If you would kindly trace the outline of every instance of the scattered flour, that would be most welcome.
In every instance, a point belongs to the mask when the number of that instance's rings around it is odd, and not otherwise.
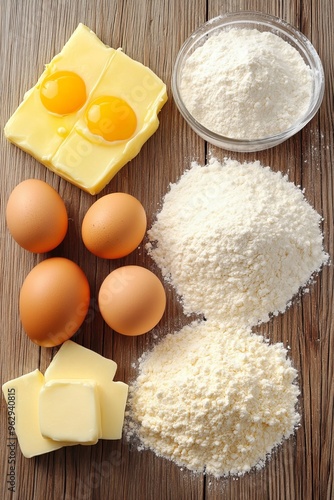
[[[251,327],[269,319],[269,315],[284,311],[294,295],[329,258],[323,249],[322,235],[319,226],[321,218],[305,199],[302,191],[280,173],[276,173],[256,162],[243,164],[227,159],[221,164],[213,158],[208,165],[203,167],[194,162],[176,184],[172,184],[164,199],[162,208],[149,232],[148,251],[181,297],[185,312],[202,314],[207,318],[187,325],[180,332],[168,335],[139,361],[139,376],[130,388],[129,408],[126,421],[126,436],[130,439],[138,435],[142,448],[152,448],[156,453],[196,472],[204,471],[215,476],[241,475],[255,467],[262,467],[269,452],[292,433],[300,421],[296,406],[299,391],[296,382],[297,371],[292,367],[282,344],[269,345],[262,337],[252,333]]]
[[[140,372],[136,382],[130,389],[130,404],[133,410],[134,421],[128,422],[127,434],[129,439],[134,434],[138,435],[144,447],[152,448],[156,453],[196,472],[205,472],[214,476],[241,475],[254,467],[263,465],[267,454],[285,438],[292,434],[300,419],[295,407],[299,391],[295,383],[296,371],[286,357],[286,351],[281,344],[268,345],[260,336],[251,333],[248,329],[222,325],[213,321],[203,322],[187,325],[178,333],[169,335],[140,361]]]
[[[190,55],[185,64],[181,79],[180,92],[186,106],[196,119],[207,128],[219,134],[236,139],[257,139],[282,132],[293,125],[307,110],[311,99],[313,80],[312,71],[295,48],[275,34],[268,32],[261,32],[255,29],[232,29],[228,31],[222,31],[210,37]]]
[[[163,206],[148,234],[150,241],[146,248],[181,297],[186,314],[197,313],[207,317],[252,326],[269,319],[269,315],[284,312],[291,299],[310,278],[328,259],[328,255],[323,251],[322,236],[319,226],[321,218],[306,200],[301,190],[279,172],[275,173],[268,167],[262,167],[259,162],[241,164],[228,158],[222,164],[213,158],[208,165],[203,167],[194,162],[179,181],[171,186],[163,201]]]

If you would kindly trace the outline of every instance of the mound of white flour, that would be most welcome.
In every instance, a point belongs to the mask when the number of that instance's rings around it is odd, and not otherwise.
[[[207,128],[221,135],[238,139],[256,139],[279,133],[292,126],[307,110],[311,99],[313,80],[312,71],[295,48],[275,34],[268,32],[261,32],[255,29],[231,29],[211,36],[189,56],[184,65],[180,87],[180,92],[186,106],[196,119]]]
[[[263,168],[258,162],[244,164],[228,159],[222,164],[214,159],[204,167],[193,163],[176,184],[172,184],[163,201],[163,206],[148,234],[150,242],[147,246],[149,253],[179,294],[186,314],[197,313],[209,318],[251,326],[268,320],[270,312],[275,315],[284,311],[294,295],[327,260],[329,256],[323,251],[322,236],[319,226],[321,218],[306,200],[301,190],[280,173],[275,173],[268,167]]]
[[[232,474],[241,475],[255,466],[262,466],[267,454],[292,433],[299,422],[299,416],[295,409],[299,391],[295,383],[296,371],[291,365],[281,344],[268,345],[260,336],[252,334],[248,329],[223,326],[212,321],[187,325],[178,333],[169,335],[140,361],[140,373],[135,384],[130,389],[130,403],[134,420],[128,423],[127,435],[130,439],[134,433],[139,437],[144,447],[153,449],[156,453],[192,470],[219,476]]]
[[[270,313],[277,314],[284,311],[295,294],[329,258],[323,249],[322,235],[319,226],[321,218],[306,200],[301,190],[281,174],[262,167],[259,162],[242,164],[228,159],[222,164],[214,159],[205,167],[193,163],[176,184],[172,184],[163,201],[162,208],[149,232],[148,251],[180,296],[186,313],[204,315],[207,320],[192,323],[177,333],[167,335],[154,349],[139,360],[139,376],[131,386],[127,418],[126,435],[130,439],[135,435],[139,437],[142,448],[151,448],[158,454],[194,471],[204,471],[215,476],[241,475],[254,467],[261,467],[270,451],[293,432],[299,420],[296,404],[299,391],[295,382],[296,370],[292,367],[282,344],[269,345],[262,337],[252,334],[251,327],[269,319]]]

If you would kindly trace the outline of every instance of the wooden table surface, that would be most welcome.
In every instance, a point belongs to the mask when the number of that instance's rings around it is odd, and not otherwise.
[[[150,226],[170,182],[176,181],[193,158],[204,164],[208,152],[220,158],[227,155],[240,160],[255,160],[288,174],[290,180],[302,186],[309,201],[323,217],[324,244],[333,259],[333,84],[333,27],[334,13],[332,0],[191,0],[150,0],[1,0],[1,129],[23,97],[25,91],[35,84],[45,64],[59,51],[80,22],[85,23],[107,44],[116,48],[121,46],[128,55],[147,65],[167,83],[169,100],[160,114],[160,127],[135,159],[123,168],[99,196],[116,191],[125,191],[138,197],[146,208]],[[23,458],[20,451],[16,451],[15,494],[7,490],[8,456],[6,403],[1,399],[1,499],[154,500],[198,500],[203,499],[256,500],[329,500],[334,498],[333,473],[334,434],[333,429],[334,377],[333,265],[325,267],[308,293],[284,314],[258,329],[273,341],[281,341],[291,346],[291,358],[300,375],[302,423],[296,434],[273,455],[264,469],[237,479],[216,479],[196,475],[156,456],[151,451],[139,452],[125,441],[100,441],[96,446],[67,448],[32,459]],[[211,146],[196,136],[181,117],[173,101],[170,85],[172,68],[180,46],[193,30],[208,19],[226,11],[260,10],[283,18],[298,28],[311,40],[321,57],[326,75],[326,91],[320,111],[304,130],[280,146],[263,152],[248,154],[229,153]],[[135,360],[153,344],[153,334],[129,339],[113,332],[104,324],[97,308],[96,296],[101,282],[110,271],[120,265],[134,263],[154,268],[144,248],[119,261],[106,261],[95,257],[85,250],[80,239],[80,224],[86,211],[97,197],[93,197],[57,177],[28,155],[6,141],[1,133],[1,228],[0,232],[1,340],[1,383],[39,368],[43,373],[57,349],[37,348],[24,334],[18,316],[18,294],[25,276],[38,262],[52,255],[65,256],[75,261],[85,270],[91,286],[92,302],[88,317],[74,340],[118,362],[118,380],[131,381],[136,375]],[[69,214],[69,232],[61,246],[47,255],[34,255],[22,249],[11,239],[5,225],[5,205],[10,192],[20,181],[32,177],[45,180],[56,188],[65,201]],[[161,337],[184,323],[181,307],[169,289],[166,314],[155,332]]]

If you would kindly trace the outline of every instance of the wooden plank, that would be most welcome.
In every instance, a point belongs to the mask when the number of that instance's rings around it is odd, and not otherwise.
[[[227,155],[240,160],[255,160],[288,174],[289,179],[304,187],[306,197],[324,217],[324,244],[333,259],[334,254],[333,219],[334,196],[333,163],[334,158],[333,129],[333,1],[300,0],[263,2],[259,0],[228,0],[224,2],[199,0],[188,2],[167,1],[105,0],[68,2],[64,0],[3,0],[0,4],[1,36],[1,70],[2,105],[0,115],[1,129],[21,100],[25,91],[34,85],[45,64],[60,50],[79,22],[87,24],[106,43],[116,48],[121,46],[127,54],[149,66],[168,84],[169,100],[160,114],[161,123],[157,133],[143,146],[141,153],[119,173],[98,197],[114,191],[126,191],[138,197],[145,207],[151,225],[170,182],[176,181],[194,158],[204,163],[206,150],[219,158]],[[33,459],[24,459],[17,449],[16,494],[7,491],[7,409],[2,397],[0,421],[3,442],[0,469],[1,476],[0,497],[6,499],[49,499],[199,500],[203,499],[250,500],[320,500],[333,498],[333,434],[334,372],[333,265],[324,268],[307,295],[303,296],[283,315],[258,328],[258,332],[266,336],[273,342],[281,341],[290,347],[291,358],[298,371],[302,394],[301,401],[302,423],[295,436],[275,452],[264,469],[237,479],[215,479],[198,475],[156,456],[152,451],[138,452],[134,443],[103,441],[92,447],[81,446],[64,449]],[[326,75],[326,92],[320,112],[303,131],[276,148],[255,154],[232,154],[207,145],[186,125],[173,102],[170,84],[173,65],[180,46],[193,30],[206,20],[225,11],[258,10],[281,16],[299,28],[312,40],[322,59]],[[136,377],[135,361],[155,343],[152,334],[136,338],[126,338],[114,333],[104,323],[97,309],[97,294],[104,277],[118,265],[141,264],[158,272],[142,246],[140,250],[123,259],[111,262],[96,258],[83,248],[80,238],[80,225],[86,211],[95,199],[54,175],[28,155],[8,143],[0,133],[1,194],[0,199],[0,316],[2,337],[0,370],[2,383],[38,367],[44,372],[56,350],[39,348],[26,338],[18,317],[18,296],[21,284],[29,270],[46,257],[57,255],[65,256],[79,263],[86,272],[91,286],[92,302],[88,317],[74,340],[116,361],[119,365],[116,379],[130,381]],[[31,177],[43,179],[56,188],[65,200],[69,213],[69,232],[62,246],[45,256],[36,256],[19,248],[8,234],[4,217],[6,201],[12,189],[22,180]],[[169,289],[166,315],[155,331],[159,338],[181,326],[185,321],[174,291]]]

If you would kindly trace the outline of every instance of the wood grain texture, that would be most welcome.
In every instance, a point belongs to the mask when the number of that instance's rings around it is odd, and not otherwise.
[[[240,0],[180,2],[176,0],[76,0],[2,0],[0,4],[1,36],[1,96],[0,129],[21,101],[25,91],[34,85],[45,64],[60,50],[80,21],[86,24],[106,43],[116,48],[121,46],[127,54],[149,66],[167,83],[170,98],[160,114],[160,126],[157,132],[144,146],[140,154],[117,175],[99,196],[119,190],[135,195],[142,201],[151,224],[170,182],[175,182],[194,158],[204,163],[207,152],[220,158],[229,155],[240,160],[258,160],[289,175],[289,179],[302,186],[309,201],[323,216],[324,245],[334,259],[333,216],[334,198],[333,163],[334,155],[333,132],[333,2],[329,0]],[[333,269],[331,265],[325,267],[308,294],[301,296],[286,313],[258,329],[259,333],[290,346],[291,359],[298,370],[301,393],[300,404],[302,423],[295,436],[275,452],[263,470],[237,479],[215,479],[194,474],[156,456],[150,451],[138,452],[134,445],[123,442],[100,441],[96,446],[63,449],[34,459],[24,459],[17,450],[15,494],[7,491],[7,418],[5,401],[1,399],[1,475],[0,498],[24,500],[56,499],[77,500],[327,500],[334,498],[333,475],[334,369]],[[180,46],[193,30],[207,19],[222,13],[236,10],[259,10],[282,17],[303,31],[316,47],[323,62],[326,78],[326,92],[320,111],[303,131],[276,148],[255,154],[232,154],[206,144],[193,133],[178,113],[172,98],[170,86],[172,68]],[[75,338],[77,342],[118,362],[117,379],[131,381],[136,375],[135,362],[142,353],[154,344],[150,334],[137,338],[127,338],[111,332],[103,322],[97,308],[97,292],[104,277],[116,266],[137,263],[157,271],[143,249],[119,261],[109,262],[96,258],[83,248],[80,238],[80,225],[86,211],[95,199],[54,175],[29,156],[7,142],[1,133],[0,165],[1,169],[0,265],[1,383],[37,368],[44,372],[56,349],[39,349],[26,338],[18,318],[18,293],[25,276],[38,262],[51,255],[65,256],[79,263],[87,274],[92,289],[92,304],[86,321]],[[69,232],[62,246],[47,255],[37,256],[20,249],[11,239],[6,229],[4,213],[9,192],[22,180],[31,177],[43,179],[56,188],[65,200],[69,213]],[[168,301],[166,315],[155,331],[159,337],[182,326],[184,319],[173,290],[167,288]]]

